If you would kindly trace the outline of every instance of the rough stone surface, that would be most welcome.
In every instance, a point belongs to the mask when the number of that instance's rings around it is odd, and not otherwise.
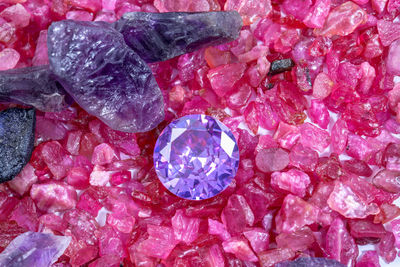
[[[54,23],[50,26],[48,33],[48,44],[50,67],[59,81],[79,105],[89,113],[96,116],[113,129],[125,132],[143,132],[153,129],[164,119],[164,109],[162,96],[159,88],[149,68],[141,58],[124,43],[123,36],[112,28],[109,24],[102,22],[77,22],[68,20]]]
[[[184,198],[196,200],[209,198],[220,193],[229,185],[236,174],[239,162],[239,153],[235,138],[228,128],[220,122],[211,117],[203,115],[187,115],[173,122],[166,127],[159,137],[156,144],[154,152],[154,165],[159,178],[166,188],[176,195]]]
[[[152,13],[134,12],[124,14],[121,19],[114,24],[114,27],[123,34],[127,45],[132,48],[135,52],[147,62],[163,61],[186,53],[189,53],[201,48],[216,45],[235,40],[239,36],[239,32],[242,26],[242,21],[240,15],[234,10],[229,12],[186,13],[179,12],[159,13]]]
[[[5,182],[10,180],[20,173],[23,168],[29,161],[34,147],[35,125],[35,110],[33,109],[11,108],[0,112],[0,183]]]
[[[306,257],[302,258],[299,258],[293,261],[289,262],[284,262],[276,264],[276,267],[342,267],[346,266],[342,264],[335,260],[331,259],[323,258],[319,258]]]
[[[57,260],[64,252],[70,243],[71,238],[66,236],[58,236],[48,233],[27,232],[20,235],[15,238],[0,255],[0,266],[7,266],[19,267],[30,266],[49,266],[57,261]]]
[[[59,83],[50,74],[48,66],[39,66],[35,67],[31,67],[9,70],[0,72],[0,102],[13,102],[34,107],[39,110],[49,112],[57,112],[66,109],[72,102],[72,100]]]

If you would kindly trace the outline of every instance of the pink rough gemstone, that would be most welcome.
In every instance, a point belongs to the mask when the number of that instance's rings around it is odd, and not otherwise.
[[[390,170],[384,169],[379,172],[375,175],[373,179],[373,183],[375,186],[384,190],[391,193],[400,193],[400,171]]]
[[[400,23],[395,23],[390,21],[384,20],[378,20],[377,24],[377,28],[381,42],[384,46],[388,46],[396,40],[400,38]]]
[[[310,123],[305,123],[300,126],[300,141],[305,147],[309,147],[316,150],[320,152],[323,152],[329,145],[331,141],[329,133],[317,127]]]
[[[382,224],[376,224],[371,221],[367,219],[363,220],[353,220],[349,221],[350,231],[351,235],[355,238],[382,238],[386,235],[386,231]]]
[[[338,212],[347,218],[365,218],[370,215],[374,215],[378,213],[379,209],[375,203],[369,204],[364,202],[364,200],[358,195],[347,185],[337,181],[334,188],[327,201],[330,208]]]
[[[277,140],[282,148],[291,149],[292,147],[297,141],[300,137],[300,135],[298,127],[287,124],[286,123],[281,121],[278,126],[278,127],[273,136],[274,139]]]
[[[394,143],[389,143],[385,149],[383,157],[383,162],[385,166],[388,170],[400,171],[400,144]]]
[[[44,30],[40,31],[36,46],[35,54],[32,60],[32,63],[34,66],[43,65],[49,64],[48,56],[47,39],[47,30]]]
[[[31,164],[27,164],[17,176],[10,181],[8,183],[9,187],[19,194],[21,196],[28,192],[31,186],[37,182],[38,178],[35,173],[35,170]]]
[[[396,219],[398,220],[393,220],[391,223],[392,231],[395,238],[395,243],[397,248],[400,248],[400,219]]]
[[[189,245],[194,241],[196,240],[199,234],[199,228],[201,220],[197,218],[190,218],[186,216],[185,215],[183,210],[177,210],[175,214],[171,219],[172,227],[174,231],[175,239],[175,240],[180,241]]]
[[[33,184],[30,193],[31,198],[36,202],[38,208],[44,211],[53,212],[60,211],[64,211],[75,208],[77,201],[77,194],[75,190],[72,186],[63,183],[51,182],[40,184]]]
[[[230,234],[234,236],[241,233],[247,226],[252,226],[254,223],[254,215],[250,207],[245,198],[242,195],[234,194],[229,197],[228,202],[222,212],[221,217],[222,221],[226,227]]]
[[[20,59],[20,54],[15,50],[11,48],[6,48],[0,52],[0,71],[12,69],[16,66]]]
[[[123,171],[117,172],[112,174],[110,180],[110,184],[114,186],[116,186],[127,182],[131,180],[132,175],[130,171],[125,170]]]
[[[368,94],[375,78],[376,76],[375,68],[372,66],[367,62],[363,62],[360,66],[360,72],[361,76],[358,90],[362,93],[364,94]]]
[[[39,223],[38,216],[36,209],[36,207],[32,199],[28,197],[24,197],[18,204],[12,212],[10,218],[12,220],[16,221],[18,225],[30,231],[37,232]]]
[[[375,251],[366,251],[357,262],[356,267],[380,267],[379,258],[378,253]]]
[[[330,115],[327,108],[323,102],[321,100],[317,99],[311,99],[311,104],[308,110],[308,114],[313,123],[319,124],[318,125],[322,128],[326,130],[330,121]]]
[[[92,164],[95,165],[103,165],[111,163],[116,157],[116,152],[109,144],[103,143],[94,148],[93,154],[92,157]]]
[[[123,258],[127,256],[127,252],[126,249],[123,244],[119,234],[111,227],[107,225],[100,229],[99,248],[99,255],[101,256],[110,255],[114,255],[120,257],[118,258]]]
[[[332,222],[326,235],[325,248],[329,258],[335,259],[343,264],[347,266],[349,265],[353,265],[358,255],[358,249],[353,238],[350,235],[347,230],[343,221],[339,217]]]
[[[380,256],[388,263],[392,262],[395,260],[397,252],[395,246],[395,237],[392,232],[387,232],[385,236],[383,237],[379,243],[377,248],[379,256]]]
[[[81,209],[86,211],[94,217],[97,217],[99,211],[102,207],[102,206],[99,201],[92,196],[89,192],[90,191],[86,191],[79,196],[79,200],[77,204],[77,208]]]
[[[335,35],[344,36],[351,34],[359,25],[364,24],[367,20],[367,13],[361,8],[356,4],[351,1],[348,1],[330,11],[328,16],[322,29],[317,29],[314,31],[316,35],[331,37]]]
[[[212,87],[216,94],[220,97],[222,97],[234,88],[234,86],[243,76],[246,69],[246,63],[233,63],[231,64],[222,65],[210,70],[207,75],[210,81]]]
[[[90,173],[86,168],[82,167],[73,167],[69,172],[66,178],[67,183],[75,187],[75,188],[80,190],[85,189],[89,186],[89,177]]]
[[[301,143],[297,143],[292,149],[289,155],[290,161],[290,163],[294,166],[306,171],[314,171],[317,164],[318,158],[318,153],[312,149],[308,147],[304,147]]]
[[[379,14],[383,12],[385,8],[388,1],[389,0],[371,0],[371,4],[374,10]]]
[[[306,194],[307,187],[311,184],[310,178],[307,174],[297,169],[291,169],[286,172],[276,172],[272,173],[271,178],[271,186],[278,191],[288,192],[292,194],[303,198]]]
[[[230,94],[228,95],[227,102],[228,107],[232,108],[233,109],[237,109],[245,105],[249,99],[251,95],[252,91],[252,88],[246,83],[242,85],[241,85],[234,91]]]
[[[387,57],[386,60],[386,67],[389,74],[396,75],[400,75],[400,64],[398,64],[400,61],[400,39],[395,40],[397,41],[392,42],[389,48],[389,52]]]
[[[260,19],[267,17],[272,10],[271,1],[269,0],[251,1],[253,0],[227,0],[224,7],[224,10],[235,10],[239,12],[243,19],[244,25],[249,25]]]
[[[322,72],[316,76],[316,77],[313,84],[313,91],[312,95],[316,98],[321,99],[323,99],[329,96],[332,91],[334,84],[334,83],[328,75]]]
[[[102,7],[102,1],[100,0],[69,0],[69,4],[73,5],[72,6],[84,9],[91,10],[89,11],[95,12],[101,9]]]
[[[130,234],[133,230],[136,221],[135,217],[131,216],[127,216],[126,214],[110,213],[112,214],[107,214],[107,218],[106,220],[107,224],[111,226],[116,230],[122,233]]]
[[[161,12],[199,12],[216,11],[220,10],[220,5],[219,7],[218,1],[210,0],[192,0],[188,1],[178,0],[167,0],[169,1],[161,0],[155,0],[154,2],[154,6]]]
[[[306,16],[303,21],[305,25],[311,28],[322,28],[329,13],[331,2],[331,0],[317,0],[313,6],[311,8],[309,12]]]
[[[276,239],[277,246],[280,248],[289,248],[293,250],[294,251],[303,251],[311,247],[314,242],[315,242],[315,238],[313,232],[309,229],[311,228],[305,226],[305,227],[301,228],[294,232],[288,233],[282,233],[277,236]]]
[[[6,8],[0,13],[0,17],[12,23],[17,28],[23,28],[29,25],[31,16],[29,12],[26,10],[24,6],[18,3],[16,4]]]
[[[223,241],[225,241],[231,238],[231,236],[227,230],[224,224],[223,224],[218,221],[210,219],[208,219],[208,233],[212,235],[217,235]]]
[[[106,169],[104,167],[96,165],[93,170],[93,171],[90,175],[89,181],[90,185],[95,186],[105,186],[109,181],[111,177],[111,171],[106,171]]]
[[[260,253],[259,254],[260,263],[262,267],[272,267],[276,265],[277,263],[286,261],[291,259],[295,257],[296,256],[296,252],[289,248],[279,248],[275,249],[272,249],[264,251]]]
[[[254,251],[254,252],[258,253],[266,250],[269,246],[269,232],[261,228],[253,228],[253,229],[243,232],[244,236],[248,239]]]
[[[66,13],[66,18],[69,19],[79,21],[92,21],[93,19],[93,14],[89,12],[80,10],[74,10]]]
[[[164,226],[159,226],[148,224],[147,227],[147,231],[149,235],[149,238],[141,242],[138,246],[138,252],[148,256],[162,259],[166,259],[174,248],[176,246],[177,242],[174,237],[174,232],[172,228]]]
[[[303,226],[312,224],[316,222],[318,218],[319,209],[296,196],[290,194],[285,197],[280,210],[275,218],[276,224],[276,229],[278,233],[284,232],[289,233],[297,230],[303,227]]]
[[[211,264],[211,266],[218,267],[225,267],[225,261],[224,256],[220,247],[218,244],[213,244],[209,249],[209,260]]]
[[[331,136],[332,140],[331,145],[333,152],[334,152],[339,155],[343,152],[346,147],[347,144],[348,134],[349,133],[346,122],[343,119],[339,118],[334,124],[331,132]]]
[[[54,176],[54,178],[58,180],[63,178],[67,175],[73,164],[72,158],[68,155],[66,150],[61,146],[59,142],[55,141],[51,141],[44,144],[41,151],[42,156],[44,160],[51,172]]]
[[[222,245],[225,252],[234,254],[237,258],[242,260],[245,261],[256,262],[259,260],[249,246],[247,241],[243,238],[235,237],[223,242]]]
[[[293,15],[296,19],[301,20],[303,20],[307,15],[312,5],[312,1],[310,0],[286,0],[282,2],[282,7],[286,12],[287,13]]]
[[[266,148],[268,149],[263,149],[258,152],[255,158],[256,165],[259,170],[266,173],[283,170],[289,163],[289,153],[284,150],[280,148]]]
[[[44,225],[52,230],[56,231],[63,232],[67,229],[68,225],[69,224],[60,217],[52,213],[48,213],[50,214],[45,214],[39,217],[39,220],[41,224],[45,224]]]

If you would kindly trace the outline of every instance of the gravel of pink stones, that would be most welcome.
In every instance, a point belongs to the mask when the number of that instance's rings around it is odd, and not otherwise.
[[[0,185],[0,247],[1,251],[16,236],[29,230],[72,236],[72,241],[65,253],[54,266],[131,266],[272,266],[277,262],[303,256],[328,257],[350,266],[380,266],[378,261],[390,263],[395,260],[400,243],[400,208],[393,204],[400,194],[400,85],[394,82],[400,74],[400,23],[396,22],[400,12],[398,0],[158,0],[31,0],[0,0],[0,70],[47,63],[46,30],[51,21],[65,19],[114,21],[127,11],[165,12],[170,11],[202,11],[236,9],[242,16],[245,24],[239,39],[229,44],[209,48],[168,61],[150,65],[165,96],[166,121],[149,133],[129,134],[113,131],[75,105],[60,114],[38,112],[36,145],[31,161],[13,181]],[[173,119],[184,115],[201,113],[214,116],[231,128],[239,143],[241,162],[235,181],[221,194],[209,200],[196,202],[179,199],[168,192],[157,179],[152,164],[152,152],[158,133]],[[297,64],[292,70],[272,76],[267,74],[272,61],[290,58]],[[362,254],[358,247],[367,243],[372,249]]]

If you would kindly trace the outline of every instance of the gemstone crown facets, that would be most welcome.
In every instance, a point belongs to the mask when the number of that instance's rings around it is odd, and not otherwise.
[[[194,200],[198,200],[210,198],[220,193],[229,185],[236,174],[239,162],[239,152],[236,140],[231,131],[223,124],[217,120],[209,116],[208,115],[188,115],[172,122],[165,128],[157,140],[154,152],[154,166],[160,180],[166,188],[176,195],[182,198]]]

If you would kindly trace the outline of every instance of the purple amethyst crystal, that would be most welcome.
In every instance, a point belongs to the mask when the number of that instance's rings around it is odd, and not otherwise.
[[[199,12],[195,13],[185,12],[150,13],[142,12],[137,12],[125,13],[120,20],[114,23],[114,27],[124,35],[125,41],[133,50],[147,62],[163,61],[204,47],[216,45],[232,41],[238,38],[242,25],[242,20],[240,15],[235,11],[229,11],[225,12]]]
[[[0,72],[0,102],[11,102],[31,106],[39,110],[49,112],[58,112],[67,108],[72,103],[71,99],[62,87],[50,74],[48,65],[40,66],[15,69]]]
[[[302,257],[304,258],[299,258],[293,261],[287,261],[276,264],[276,267],[344,267],[346,266],[340,263],[335,260],[326,258],[322,258]]]
[[[51,71],[56,75],[57,79],[78,104],[89,113],[97,117],[113,129],[125,132],[143,132],[153,129],[164,119],[164,110],[162,94],[154,78],[150,69],[138,55],[126,45],[122,35],[109,24],[104,22],[89,22],[65,20],[53,23],[48,30],[48,48],[50,67]]]
[[[37,266],[44,267],[48,267],[60,257],[68,246],[71,240],[71,237],[63,236],[58,236],[48,233],[25,232],[14,239],[0,255],[0,266],[17,267]]]
[[[210,198],[220,193],[229,185],[236,174],[239,162],[239,152],[235,137],[226,126],[214,118],[204,115],[187,115],[169,124],[163,131],[157,140],[154,152],[154,165],[159,178],[166,188],[179,197],[194,200],[198,200]]]
[[[0,112],[0,183],[8,181],[14,178],[20,172],[30,159],[34,147],[35,127],[35,110],[33,109],[11,108]]]

